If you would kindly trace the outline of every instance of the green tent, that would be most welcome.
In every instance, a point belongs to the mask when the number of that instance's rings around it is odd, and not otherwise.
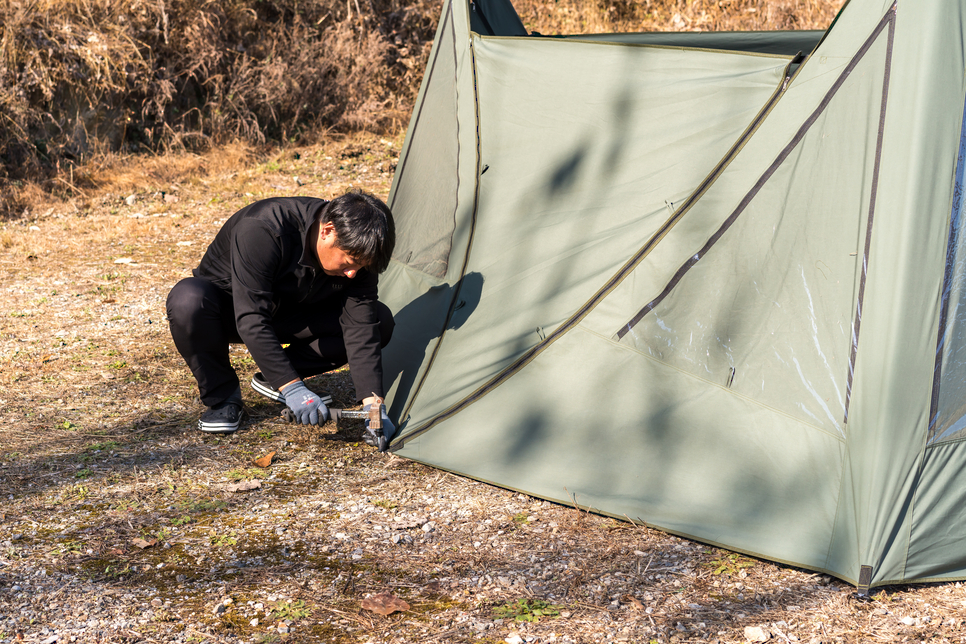
[[[850,0],[828,32],[639,34],[553,37],[527,34],[508,0],[446,1],[389,199],[399,226],[396,258],[383,280],[383,297],[396,314],[397,330],[386,356],[389,411],[401,428],[390,448],[399,455],[542,498],[572,504],[750,554],[835,575],[860,587],[966,577],[966,239],[962,234],[966,2],[948,0]]]

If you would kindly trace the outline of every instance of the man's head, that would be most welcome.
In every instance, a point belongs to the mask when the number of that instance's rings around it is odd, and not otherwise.
[[[327,274],[343,274],[352,278],[358,269],[364,267],[375,273],[381,273],[387,268],[395,245],[395,230],[392,214],[387,205],[372,195],[362,191],[352,191],[329,202],[321,213],[319,237],[317,247],[320,262]]]

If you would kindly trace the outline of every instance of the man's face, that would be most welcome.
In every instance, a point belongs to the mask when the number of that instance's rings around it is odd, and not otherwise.
[[[357,273],[364,265],[338,247],[336,235],[332,222],[328,222],[320,226],[316,249],[318,259],[325,273],[332,276],[342,276],[353,279]]]

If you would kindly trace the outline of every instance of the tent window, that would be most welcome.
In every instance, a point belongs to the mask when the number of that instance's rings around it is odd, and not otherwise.
[[[964,166],[966,162],[966,107],[961,134],[948,237],[946,263],[942,297],[929,431],[929,442],[933,443],[966,437],[966,233],[963,229],[964,191]]]
[[[848,393],[859,328],[863,271],[868,255],[892,49],[892,13],[882,22],[796,136],[730,216],[697,253],[686,259],[660,295],[651,301],[615,336],[654,358],[843,437],[848,414]],[[703,198],[715,202],[713,192]],[[888,37],[880,37],[888,25]]]

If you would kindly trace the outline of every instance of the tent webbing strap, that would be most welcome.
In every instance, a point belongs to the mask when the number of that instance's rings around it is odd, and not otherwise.
[[[417,437],[443,421],[453,416],[508,380],[558,339],[571,330],[620,284],[683,217],[718,178],[772,110],[787,88],[793,68],[796,74],[800,68],[797,57],[786,66],[782,81],[766,103],[749,125],[711,172],[681,206],[623,266],[583,305],[566,321],[539,343],[530,349],[486,383],[464,398],[441,412],[416,429],[393,441],[390,451],[397,451],[410,440]],[[401,418],[405,418],[415,401],[415,393],[410,399]],[[431,358],[435,358],[443,340],[441,336]],[[473,218],[475,224],[478,195]],[[423,379],[429,374],[428,366]]]

